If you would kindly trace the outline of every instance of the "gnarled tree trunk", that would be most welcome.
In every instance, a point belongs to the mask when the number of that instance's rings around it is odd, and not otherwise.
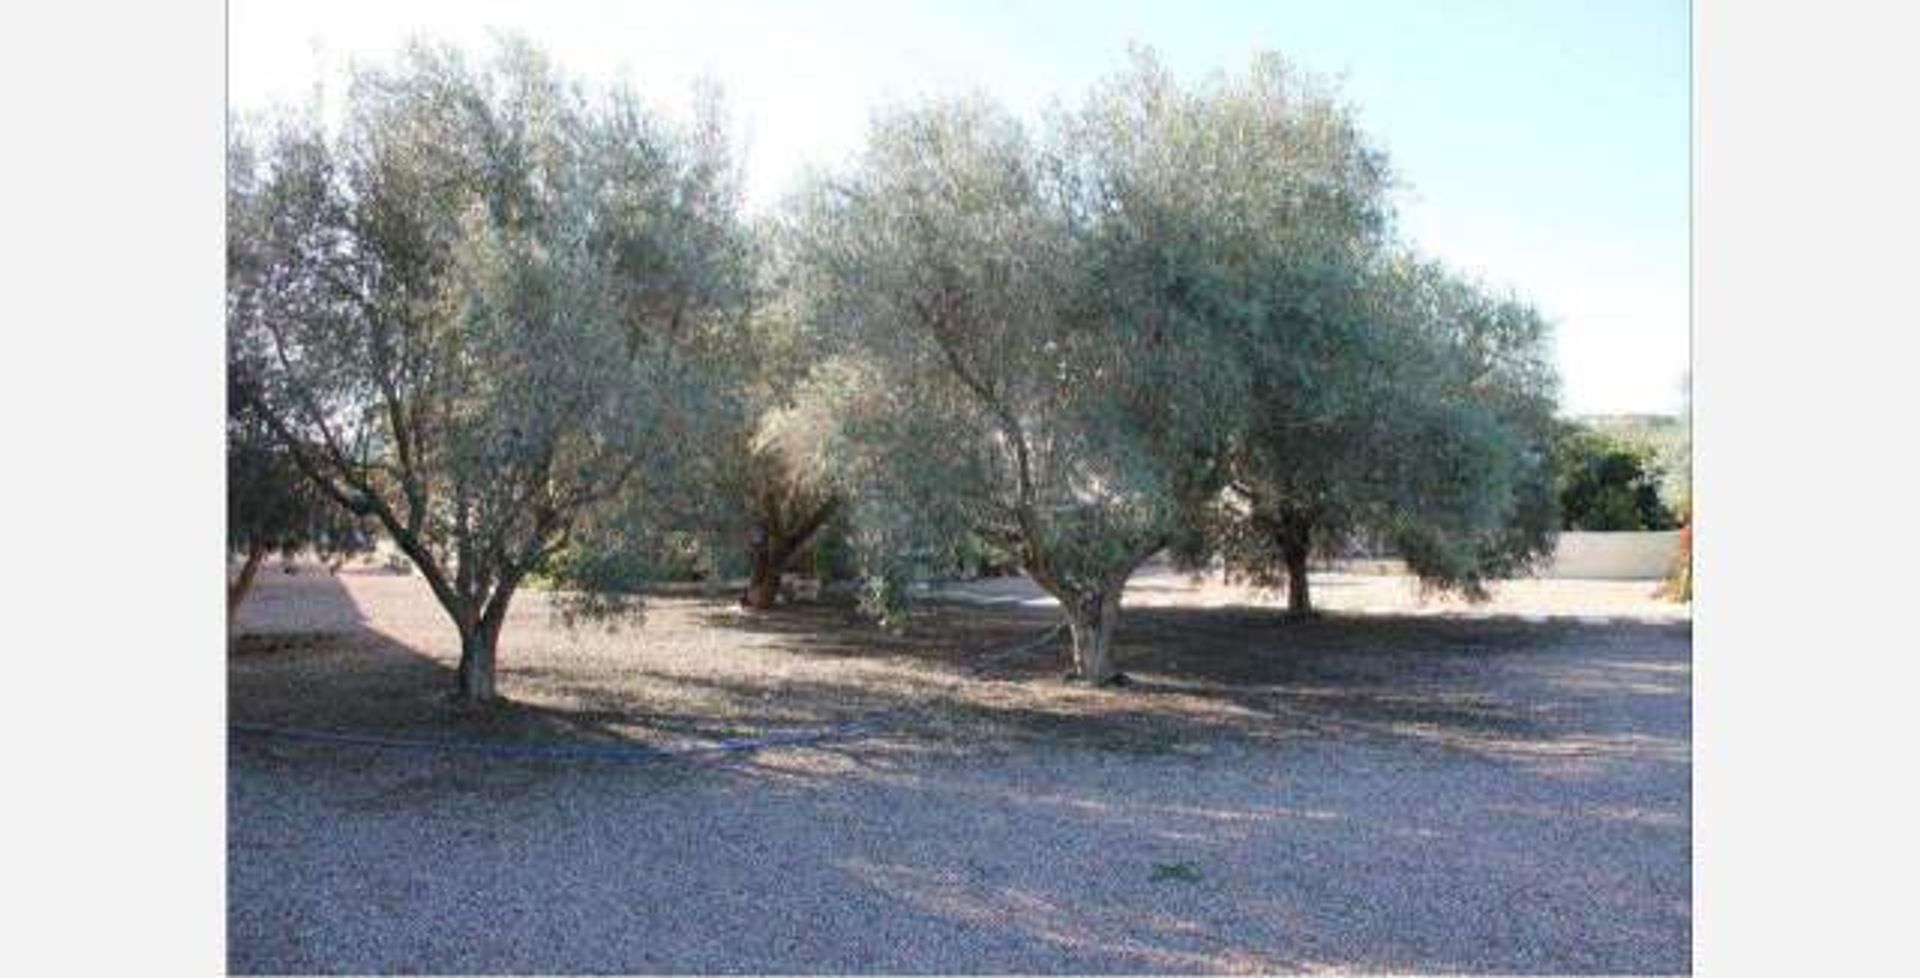
[[[470,704],[490,703],[497,699],[497,646],[508,608],[514,593],[518,577],[516,573],[513,579],[500,583],[477,618],[463,615],[458,622],[462,645],[457,677],[459,699]]]
[[[461,631],[461,654],[458,670],[458,696],[464,702],[476,704],[493,702],[497,697],[496,663],[498,638],[500,630],[497,622],[490,625],[483,621]]]
[[[750,579],[740,602],[746,607],[755,610],[767,610],[772,608],[776,601],[784,570],[787,554],[779,552],[773,545],[761,545],[753,549]]]
[[[752,610],[767,610],[773,607],[777,599],[783,575],[792,559],[805,549],[806,545],[835,512],[839,504],[837,499],[829,499],[816,507],[796,526],[788,530],[764,522],[755,527],[750,543],[751,567],[748,585],[741,598],[741,605]]]
[[[1029,559],[1023,567],[1030,578],[1058,601],[1068,625],[1070,637],[1070,678],[1093,685],[1125,683],[1113,655],[1112,639],[1119,617],[1120,602],[1126,581],[1137,561],[1096,581],[1056,575],[1045,562]]]
[[[1282,544],[1287,574],[1288,614],[1295,617],[1308,617],[1313,614],[1308,569],[1308,547],[1303,543],[1290,543]]]
[[[1120,590],[1118,587],[1083,596],[1079,601],[1063,601],[1062,606],[1067,615],[1071,641],[1071,653],[1076,678],[1092,685],[1104,685],[1115,681],[1119,674],[1113,658],[1112,638],[1118,618]]]
[[[471,703],[484,703],[493,701],[497,697],[496,671],[497,634],[488,634],[486,629],[477,626],[464,632],[461,637],[462,646],[458,672],[458,693],[461,700]]]
[[[1282,553],[1287,579],[1288,611],[1289,617],[1302,618],[1311,617],[1314,613],[1311,599],[1308,564],[1311,549],[1312,529],[1310,521],[1299,513],[1288,513],[1279,520],[1275,529],[1275,541]]]

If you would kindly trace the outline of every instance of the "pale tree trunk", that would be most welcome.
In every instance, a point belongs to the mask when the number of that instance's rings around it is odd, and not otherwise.
[[[1117,667],[1112,642],[1119,618],[1120,605],[1126,583],[1136,568],[1166,543],[1163,537],[1131,554],[1128,559],[1109,564],[1102,574],[1059,575],[1046,559],[1029,545],[1022,567],[1029,577],[1058,602],[1067,621],[1071,640],[1071,679],[1094,685],[1127,685],[1128,679]]]
[[[459,698],[467,703],[478,704],[490,703],[497,699],[496,669],[498,640],[514,590],[513,583],[503,583],[497,587],[493,596],[485,605],[485,610],[475,622],[461,627],[462,647],[457,679]]]
[[[1112,638],[1117,622],[1121,589],[1117,587],[1085,596],[1078,600],[1061,600],[1067,616],[1071,640],[1071,651],[1075,678],[1091,685],[1106,685],[1121,679],[1112,655]]]
[[[493,701],[497,697],[496,680],[496,659],[498,631],[481,625],[462,630],[462,646],[458,672],[458,691],[460,700],[470,703],[485,703]]]

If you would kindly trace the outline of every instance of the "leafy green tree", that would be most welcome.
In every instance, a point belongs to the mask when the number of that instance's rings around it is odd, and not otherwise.
[[[931,104],[882,119],[859,168],[817,190],[800,222],[809,244],[821,317],[846,327],[871,384],[848,411],[851,453],[910,519],[868,521],[868,534],[903,539],[909,526],[936,528],[935,539],[975,537],[1014,555],[1025,572],[1061,602],[1072,630],[1076,673],[1098,683],[1114,675],[1109,648],[1123,582],[1144,559],[1195,534],[1205,502],[1219,492],[1225,463],[1261,388],[1294,385],[1329,351],[1283,319],[1354,279],[1353,249],[1370,247],[1385,229],[1384,162],[1361,138],[1344,107],[1274,57],[1261,57],[1245,72],[1183,87],[1144,50],[1075,110],[1053,114],[1039,139],[994,106],[978,100]]]
[[[1110,647],[1122,586],[1134,567],[1165,545],[1174,528],[1179,484],[1197,458],[1178,410],[1205,400],[1192,384],[1164,389],[1162,357],[1203,370],[1209,363],[1197,343],[1166,328],[1166,303],[1116,316],[1090,215],[1097,214],[1064,154],[1042,151],[1019,122],[990,102],[974,100],[936,102],[879,118],[860,164],[808,196],[795,223],[815,319],[837,341],[843,402],[840,449],[859,493],[856,538],[868,552],[937,560],[970,533],[1016,555],[1022,569],[1060,602],[1070,625],[1075,675],[1096,684],[1117,678]]]
[[[521,583],[606,507],[640,505],[704,442],[710,405],[725,399],[705,351],[728,323],[745,275],[737,222],[737,178],[714,112],[683,128],[653,117],[625,90],[587,94],[524,43],[509,41],[487,63],[473,66],[455,51],[415,43],[392,66],[357,70],[339,132],[329,133],[312,114],[286,116],[253,148],[237,152],[230,206],[229,359],[244,407],[257,413],[298,468],[329,500],[378,524],[416,565],[461,636],[458,693],[472,702],[496,698],[496,649],[509,605]]]
[[[227,549],[241,564],[227,585],[227,613],[229,628],[251,589],[263,560],[273,552],[289,557],[305,549],[330,559],[365,550],[369,541],[358,521],[331,501],[307,479],[258,413],[250,410],[243,394],[245,364],[229,364],[226,434]],[[243,248],[229,251],[229,281],[242,281],[254,271]],[[229,149],[230,167],[243,176],[248,170],[248,149],[242,142]],[[239,180],[229,185],[229,202],[236,210],[250,188]],[[229,291],[230,304],[240,292]]]
[[[737,508],[726,513],[725,526],[732,533],[745,523],[749,579],[739,601],[746,609],[765,610],[774,606],[784,575],[824,528],[843,512],[845,497],[836,469],[820,454],[835,422],[838,395],[812,380],[821,365],[819,339],[808,329],[792,279],[792,260],[776,227],[768,226],[761,235],[761,285],[749,325],[730,358],[742,375],[738,390],[742,409],[719,468],[721,481],[718,499]]]
[[[1388,164],[1334,90],[1271,54],[1256,57],[1244,71],[1181,87],[1146,53],[1104,87],[1067,124],[1068,171],[1094,191],[1079,198],[1094,247],[1102,315],[1147,321],[1149,335],[1178,332],[1185,345],[1155,352],[1150,390],[1206,390],[1203,402],[1176,404],[1154,423],[1186,426],[1171,442],[1198,454],[1187,470],[1207,474],[1187,485],[1179,555],[1195,561],[1220,552],[1234,571],[1266,581],[1288,580],[1293,610],[1310,611],[1307,556],[1360,535],[1395,542],[1429,585],[1478,593],[1483,579],[1538,558],[1550,544],[1551,523],[1544,449],[1556,382],[1546,353],[1544,320],[1519,302],[1491,296],[1398,248],[1391,235]],[[1192,506],[1217,484],[1223,490],[1213,505]]]
[[[1557,385],[1546,348],[1547,326],[1539,315],[1519,301],[1492,296],[1432,263],[1400,255],[1383,259],[1351,302],[1334,297],[1294,324],[1339,353],[1321,358],[1294,382],[1267,388],[1235,453],[1219,539],[1230,568],[1263,583],[1286,581],[1292,613],[1311,614],[1308,558],[1316,549],[1336,551],[1356,540],[1378,541],[1399,552],[1427,586],[1482,596],[1486,579],[1511,574],[1541,559],[1551,549],[1554,521],[1547,454]]]
[[[1659,469],[1652,450],[1575,423],[1564,424],[1553,447],[1557,489],[1564,529],[1588,531],[1672,530],[1679,522],[1663,500]]]
[[[802,405],[772,410],[763,415],[746,448],[743,477],[739,485],[749,518],[749,581],[740,600],[744,607],[763,611],[773,606],[785,573],[840,510],[844,499],[835,485],[806,468],[801,458],[808,448],[795,442],[817,436],[817,416],[808,414]]]
[[[598,616],[624,607],[615,593],[659,576],[731,577],[743,571],[749,576],[739,602],[751,610],[766,610],[775,603],[784,575],[843,510],[843,497],[836,471],[817,451],[833,422],[831,395],[809,379],[820,364],[818,344],[795,313],[795,300],[777,238],[763,230],[754,234],[755,247],[749,264],[757,280],[734,327],[711,346],[715,367],[725,373],[724,398],[708,406],[706,450],[680,461],[674,472],[661,474],[679,487],[597,519],[547,574],[552,584],[589,591],[568,593],[569,610]]]
[[[1523,572],[1551,556],[1557,526],[1550,453],[1559,382],[1548,350],[1549,325],[1537,311],[1520,299],[1494,294],[1429,264],[1414,273],[1432,284],[1401,300],[1439,352],[1434,359],[1410,358],[1408,362],[1424,364],[1425,396],[1411,399],[1413,405],[1425,403],[1439,422],[1422,435],[1416,427],[1406,447],[1409,466],[1398,473],[1396,492],[1380,521],[1414,573],[1429,587],[1458,590],[1476,599],[1485,597],[1485,581]]]
[[[1203,412],[1183,416],[1202,425],[1224,493],[1214,506],[1189,507],[1188,531],[1178,539],[1180,555],[1195,563],[1221,552],[1233,569],[1267,580],[1277,566],[1295,567],[1293,600],[1305,607],[1304,559],[1315,528],[1345,528],[1354,508],[1340,488],[1361,475],[1358,437],[1366,433],[1384,351],[1369,350],[1365,303],[1368,265],[1389,242],[1388,170],[1385,157],[1366,140],[1335,91],[1268,53],[1237,74],[1219,75],[1198,86],[1178,86],[1150,56],[1137,55],[1132,67],[1101,90],[1079,117],[1076,133],[1102,163],[1088,168],[1107,189],[1103,241],[1112,264],[1143,273],[1112,277],[1134,287],[1108,291],[1118,308],[1168,308],[1176,326],[1231,354],[1205,381],[1216,397]],[[1187,365],[1169,362],[1163,385],[1192,386]]]
[[[1072,627],[1076,673],[1096,683],[1113,676],[1109,645],[1122,585],[1140,561],[1169,544],[1189,558],[1220,550],[1244,570],[1292,569],[1300,608],[1307,604],[1305,557],[1311,546],[1363,531],[1391,538],[1430,583],[1478,593],[1483,579],[1533,560],[1550,544],[1552,504],[1544,449],[1555,389],[1540,318],[1520,303],[1488,296],[1431,265],[1403,257],[1391,240],[1385,163],[1333,93],[1272,55],[1197,85],[1179,85],[1149,52],[1142,52],[1073,111],[1054,113],[1040,138],[983,100],[933,103],[881,119],[859,167],[814,189],[796,223],[812,278],[803,285],[818,319],[843,331],[840,349],[855,366],[845,410],[846,455],[860,471],[862,531],[882,550],[933,550],[971,534],[1015,555],[1023,571],[1059,600]]]

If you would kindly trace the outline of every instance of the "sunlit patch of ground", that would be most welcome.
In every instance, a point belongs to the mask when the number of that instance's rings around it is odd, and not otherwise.
[[[1595,580],[1528,578],[1492,582],[1487,599],[1479,602],[1422,588],[1416,578],[1395,574],[1362,574],[1325,569],[1310,576],[1314,606],[1328,613],[1401,616],[1627,619],[1660,622],[1690,621],[1691,606],[1657,596],[1660,582],[1639,580]],[[1128,583],[1125,600],[1127,607],[1234,608],[1276,608],[1285,606],[1285,593],[1241,583],[1227,584],[1219,571],[1192,574],[1156,560],[1138,570]],[[931,592],[951,599],[990,606],[1051,607],[1055,603],[1027,578],[1015,576],[937,585]]]

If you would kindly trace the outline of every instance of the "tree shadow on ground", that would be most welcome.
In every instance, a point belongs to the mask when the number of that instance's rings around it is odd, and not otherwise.
[[[290,625],[276,618],[273,608],[254,610],[263,623],[236,635],[228,670],[228,717],[237,723],[313,730],[415,735],[514,744],[553,742],[625,743],[629,740],[613,724],[626,714],[605,710],[560,710],[508,699],[486,707],[456,702],[456,661],[447,656],[409,646],[380,631],[361,611],[339,576],[308,568],[261,590],[268,601],[299,605],[301,621]]]
[[[515,655],[502,661],[502,702],[480,709],[455,703],[452,653],[413,648],[366,620],[338,578],[316,572],[277,583],[275,600],[299,604],[311,643],[286,630],[242,639],[267,649],[234,656],[229,663],[229,715],[241,722],[510,743],[636,744],[677,749],[869,720],[860,747],[815,746],[870,761],[876,750],[945,753],[1042,744],[1154,755],[1332,737],[1406,743],[1498,757],[1553,756],[1645,748],[1616,741],[1618,732],[1571,720],[1570,700],[1674,696],[1689,683],[1688,670],[1664,669],[1630,644],[1545,684],[1502,664],[1552,659],[1587,634],[1571,623],[1367,616],[1291,619],[1276,609],[1151,607],[1126,610],[1115,642],[1119,661],[1133,682],[1124,689],[1087,689],[1062,682],[1065,636],[994,662],[1058,623],[1054,610],[928,603],[899,630],[879,629],[838,604],[794,604],[763,614],[741,614],[724,599],[679,601],[656,617],[671,619],[650,637],[651,624],[618,653],[586,662]],[[649,657],[651,641],[714,633],[748,636],[765,667],[720,660],[670,667]]]
[[[889,636],[839,608],[794,605],[763,617],[729,613],[722,600],[663,605],[630,647],[587,671],[528,653],[504,662],[503,688],[515,699],[486,711],[463,710],[446,701],[453,684],[450,651],[416,648],[363,617],[349,589],[320,575],[279,582],[277,600],[300,604],[306,633],[324,638],[231,658],[228,701],[233,719],[503,743],[710,740],[906,708],[866,737],[733,758],[711,770],[675,764],[570,776],[579,764],[493,763],[458,754],[384,765],[372,752],[332,751],[323,765],[276,764],[301,752],[264,749],[243,765],[229,943],[239,971],[1281,971],[1320,968],[1413,971],[1685,971],[1687,959],[1686,687],[1688,657],[1679,630],[1467,621],[1334,618],[1297,622],[1247,609],[1130,609],[1122,621],[1120,652],[1138,684],[1125,690],[1091,690],[1058,682],[1058,645],[1010,661],[1004,679],[971,679],[966,669],[1010,644],[1033,637],[1054,621],[1050,610],[932,607],[903,633]],[[413,937],[432,930],[417,893],[489,894],[501,912],[474,926],[471,944],[422,944]],[[275,950],[292,920],[420,916],[422,927],[365,925],[381,944]],[[712,631],[754,638],[751,667],[686,668],[651,644]],[[822,891],[839,913],[871,914],[872,935],[805,943]],[[411,825],[463,822],[481,811],[472,837],[442,840],[438,849],[382,848],[369,838],[414,842]],[[1482,760],[1563,761],[1573,751],[1616,761],[1582,778],[1545,776],[1532,765],[1487,765]],[[689,870],[701,879],[764,881],[794,870],[804,886],[683,888]],[[396,866],[301,875],[300,866],[351,863],[362,842]],[[574,848],[532,846],[524,852],[495,838],[535,839],[559,825]],[[713,790],[652,790],[712,771]],[[675,948],[680,957],[640,959],[632,948]],[[562,869],[580,877],[562,889],[540,887]],[[945,957],[913,956],[964,934]],[[1207,764],[1207,751],[1252,750]],[[644,940],[606,942],[605,933],[646,935]],[[633,875],[631,864],[682,870]],[[760,671],[770,661],[792,666],[779,674]]]
[[[979,738],[985,730],[1017,740],[1157,751],[1203,746],[1210,738],[1259,742],[1294,739],[1307,731],[1403,740],[1465,750],[1595,749],[1611,732],[1576,728],[1561,721],[1566,690],[1501,677],[1502,664],[1557,657],[1594,636],[1574,622],[1328,615],[1299,621],[1276,609],[1151,607],[1125,610],[1115,641],[1116,655],[1132,684],[1121,690],[1075,690],[1064,685],[1065,637],[932,695],[957,736]],[[1058,620],[1053,609],[933,603],[923,607],[904,630],[885,633],[839,607],[795,605],[752,617],[721,609],[704,616],[705,625],[774,636],[782,649],[799,656],[895,663],[932,674],[959,677]],[[1674,696],[1687,691],[1687,669],[1661,671],[1647,662],[1661,657],[1629,642],[1584,667],[1592,696]],[[782,687],[809,697],[836,698],[848,693],[832,684],[798,689],[791,682]],[[1648,626],[1618,626],[1623,631],[1649,638]]]

